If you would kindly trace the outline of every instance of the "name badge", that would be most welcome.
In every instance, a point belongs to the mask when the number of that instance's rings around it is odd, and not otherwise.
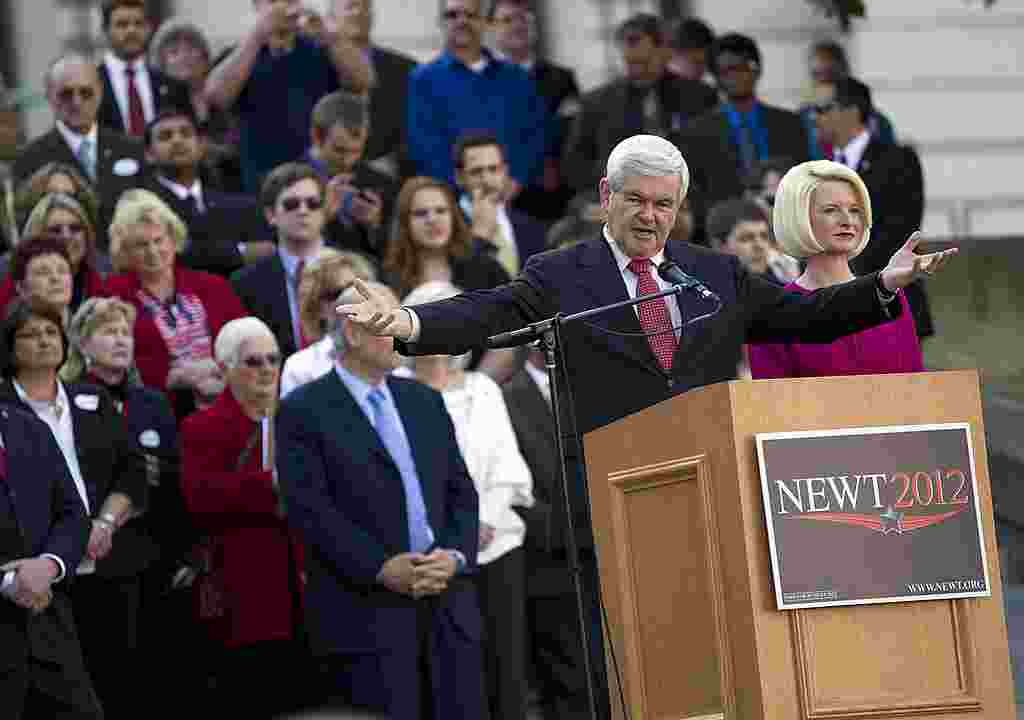
[[[142,447],[149,449],[153,449],[160,446],[160,435],[156,430],[150,429],[142,432],[139,437],[139,442]]]
[[[136,175],[139,171],[140,167],[138,162],[132,158],[122,158],[114,163],[112,170],[115,175],[123,177],[128,177]]]
[[[84,411],[94,412],[98,410],[99,402],[99,397],[96,395],[91,395],[81,394],[76,396],[75,395],[74,404],[80,409]]]

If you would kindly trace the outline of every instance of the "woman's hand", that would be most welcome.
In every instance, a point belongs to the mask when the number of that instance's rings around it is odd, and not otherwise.
[[[923,240],[925,236],[919,231],[915,231],[897,253],[893,255],[886,267],[880,272],[880,278],[884,287],[891,292],[907,286],[917,279],[929,277],[939,270],[947,262],[949,258],[958,253],[958,248],[951,248],[943,251],[921,255],[913,252]]]
[[[87,548],[87,556],[94,561],[99,561],[106,557],[110,552],[112,548],[112,542],[114,531],[113,527],[108,523],[103,521],[93,520],[92,527]]]

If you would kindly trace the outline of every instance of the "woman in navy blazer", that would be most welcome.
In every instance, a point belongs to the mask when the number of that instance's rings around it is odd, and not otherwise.
[[[59,313],[50,306],[13,302],[0,331],[5,352],[0,353],[5,380],[0,386],[0,399],[27,407],[51,427],[92,523],[86,557],[78,566],[71,589],[73,609],[86,662],[108,718],[132,717],[131,697],[124,688],[134,686],[137,665],[135,661],[142,572],[151,560],[149,545],[131,521],[147,507],[147,490],[144,460],[131,441],[121,417],[108,393],[98,386],[82,383],[62,383],[56,374],[64,359],[67,345]]]

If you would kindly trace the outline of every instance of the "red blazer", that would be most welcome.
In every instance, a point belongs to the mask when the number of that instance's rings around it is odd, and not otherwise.
[[[211,572],[196,585],[200,592],[216,594],[217,611],[201,613],[213,635],[228,647],[237,647],[261,641],[289,639],[294,635],[297,605],[301,603],[302,552],[290,532],[286,521],[278,516],[271,472],[261,470],[261,445],[258,438],[241,469],[236,469],[240,457],[254,433],[259,433],[258,425],[245,415],[228,387],[211,407],[189,415],[181,425],[182,487],[185,503],[201,534],[209,537]]]
[[[108,276],[102,295],[120,298],[133,305],[138,312],[134,332],[136,365],[145,385],[166,392],[166,382],[170,367],[170,357],[168,349],[154,321],[145,310],[137,295],[141,287],[139,276],[135,272]],[[175,270],[175,287],[178,293],[190,293],[199,297],[207,313],[211,345],[222,327],[229,321],[248,315],[229,283],[221,277],[202,272],[185,269],[178,266]]]

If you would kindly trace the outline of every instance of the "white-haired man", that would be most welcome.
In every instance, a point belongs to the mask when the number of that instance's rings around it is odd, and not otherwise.
[[[189,416],[181,425],[182,492],[189,512],[215,549],[208,557],[210,571],[198,580],[204,600],[197,623],[213,642],[223,646],[217,662],[217,705],[240,717],[273,717],[303,708],[310,701],[312,669],[301,633],[301,581],[298,546],[283,515],[274,463],[273,416],[282,357],[276,339],[266,324],[253,316],[231,320],[221,328],[214,345],[215,356],[225,373],[227,387],[214,404]]]
[[[359,303],[339,306],[338,311],[368,331],[397,338],[399,351],[410,354],[457,354],[485,345],[487,337],[554,316],[588,310],[671,287],[655,270],[668,259],[722,298],[721,312],[681,331],[683,320],[706,314],[715,307],[695,294],[651,300],[635,308],[622,308],[563,329],[572,362],[569,372],[579,433],[584,433],[690,389],[734,378],[743,342],[799,340],[803,342],[829,342],[842,335],[888,320],[900,312],[894,291],[938,269],[955,249],[926,255],[914,254],[919,236],[911,237],[882,271],[805,296],[786,293],[779,287],[750,275],[735,258],[668,238],[689,184],[689,170],[675,145],[653,135],[635,135],[619,143],[609,155],[606,175],[599,183],[600,199],[608,217],[601,235],[532,259],[518,278],[503,286],[413,308],[397,308],[388,297],[357,281],[355,285],[365,298]],[[603,684],[604,654],[600,647],[600,615],[593,600],[598,592],[585,484],[580,471],[581,447],[566,448],[571,480],[571,509],[577,521],[586,601],[591,604],[590,651],[598,689],[600,718],[608,712]]]
[[[399,361],[390,341],[343,319],[335,334],[337,357],[335,370],[293,391],[282,401],[278,419],[278,466],[291,522],[304,540],[308,581],[305,597],[306,617],[311,646],[328,670],[329,694],[334,700],[401,720],[436,718],[471,720],[485,717],[481,668],[481,620],[474,587],[466,575],[475,571],[479,537],[478,498],[464,462],[441,394],[423,384],[391,375]],[[372,292],[397,304],[395,296],[384,285],[370,283]],[[359,295],[348,289],[342,300],[355,301]]]

